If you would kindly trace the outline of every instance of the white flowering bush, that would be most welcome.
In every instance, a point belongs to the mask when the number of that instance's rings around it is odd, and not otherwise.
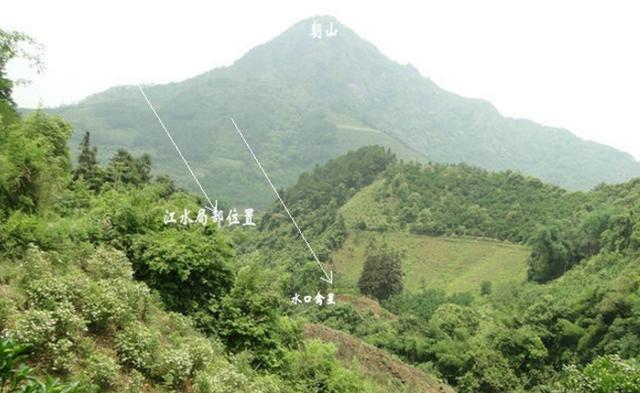
[[[123,324],[127,316],[132,313],[128,303],[128,299],[121,297],[123,291],[116,287],[121,284],[103,280],[95,283],[89,287],[87,292],[84,297],[82,307],[82,315],[89,323],[92,330],[97,331],[103,330],[112,324]]]
[[[140,393],[143,389],[146,380],[144,375],[139,371],[135,369],[132,369],[126,379],[126,380],[123,392],[128,393]]]
[[[186,380],[190,378],[193,368],[193,359],[187,347],[177,347],[164,348],[159,355],[155,366],[153,372],[156,378],[161,379],[164,385],[170,388],[175,388],[183,385]]]
[[[124,364],[142,371],[147,370],[152,363],[153,357],[159,345],[159,338],[144,325],[138,321],[130,322],[116,337],[116,349],[120,361]]]
[[[239,371],[236,367],[231,364],[226,364],[225,366],[215,369],[208,369],[197,372],[194,377],[194,388],[197,393],[278,393],[282,392],[281,386],[282,382],[273,378],[252,376],[251,379]]]
[[[205,371],[199,372],[195,375],[194,382],[197,393],[248,393],[251,386],[250,380],[245,375],[241,373],[232,365],[227,365],[229,366],[213,371]]]
[[[51,310],[26,310],[17,317],[13,327],[10,330],[10,334],[19,342],[29,344],[36,348],[42,347],[54,336],[56,328],[56,320]]]
[[[8,334],[16,339],[16,341],[27,344],[33,347],[49,369],[54,371],[65,372],[69,370],[73,361],[73,341],[66,334],[60,335],[58,318],[53,311],[39,310],[28,310],[18,316],[12,329],[9,329]]]
[[[95,251],[89,258],[82,262],[82,268],[93,277],[100,279],[131,279],[133,275],[133,270],[130,262],[124,254],[123,252],[117,250],[98,247]]]
[[[84,369],[84,376],[87,381],[87,384],[93,385],[99,389],[95,390],[108,390],[113,388],[116,384],[119,373],[120,367],[115,359],[105,354],[98,352],[92,354],[87,360]]]
[[[151,301],[151,292],[148,286],[144,283],[131,280],[118,279],[111,281],[111,285],[117,293],[122,302],[131,310],[131,313],[136,315],[140,318],[144,318],[145,313]]]
[[[27,249],[24,260],[22,261],[21,266],[25,272],[25,276],[33,280],[49,275],[51,270],[52,264],[48,256],[38,248],[36,246],[30,245]]]
[[[596,358],[593,362],[581,369],[574,365],[564,366],[563,375],[553,391],[555,393],[572,393],[576,392],[585,393],[640,393],[640,364],[635,360],[624,360],[616,355],[608,355]]]
[[[62,338],[57,338],[47,343],[45,347],[46,349],[47,355],[46,359],[48,360],[49,369],[55,372],[62,373],[68,373],[71,369],[76,357],[73,351],[74,343],[70,338],[64,337]]]
[[[46,363],[51,370],[61,372],[67,372],[71,367],[75,357],[73,351],[78,338],[86,329],[86,322],[78,316],[71,304],[64,302],[59,304],[52,310],[32,309],[26,310],[17,316],[12,327],[8,330],[8,334],[14,337],[17,341],[31,345]]]
[[[190,337],[183,343],[184,348],[189,354],[191,358],[193,370],[200,370],[205,368],[216,361],[218,358],[216,353],[223,353],[222,348],[217,346],[221,344],[215,343],[210,339],[198,336]]]

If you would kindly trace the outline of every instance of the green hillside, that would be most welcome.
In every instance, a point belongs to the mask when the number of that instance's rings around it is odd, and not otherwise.
[[[408,164],[388,158],[382,149],[366,148],[335,160],[301,177],[298,183],[284,192],[324,261],[336,271],[338,291],[350,293],[336,309],[303,311],[304,316],[315,322],[351,334],[420,368],[439,375],[459,392],[560,392],[609,391],[604,380],[633,392],[640,391],[640,366],[635,359],[640,353],[638,289],[640,285],[638,203],[640,199],[640,180],[613,186],[600,186],[590,192],[571,192],[510,171],[495,173],[464,165]],[[263,250],[288,248],[288,253],[275,253],[296,277],[317,278],[317,268],[311,264],[294,231],[274,206],[265,216],[261,235],[271,240],[262,243]],[[398,254],[404,276],[400,290],[379,298],[383,313],[375,301],[364,302],[357,294],[367,261],[394,260]],[[395,274],[388,263],[373,278],[384,289]],[[489,238],[511,239],[519,245]],[[380,254],[381,249],[402,252]]]
[[[434,237],[396,232],[379,234],[368,232],[352,231],[341,248],[332,254],[335,271],[338,275],[341,286],[356,288],[356,284],[361,274],[366,252],[366,246],[372,241],[385,241],[397,248],[406,251],[406,257],[403,264],[405,275],[405,292],[416,293],[425,288],[442,289],[449,293],[470,291],[478,293],[482,282],[487,281],[497,284],[512,282],[520,283],[526,280],[527,262],[530,250],[526,247],[498,241],[464,238],[454,238]]]
[[[352,337],[335,335],[341,342],[304,332],[309,320],[291,312],[286,276],[265,257],[242,254],[236,243],[255,238],[254,228],[220,229],[215,224],[167,225],[162,221],[166,211],[181,207],[196,213],[202,203],[197,196],[178,190],[169,178],[151,179],[149,161],[120,150],[105,167],[98,164],[88,138],[77,165],[72,165],[67,142],[71,129],[62,119],[37,112],[27,117],[0,122],[0,390],[9,392],[78,393],[120,392],[267,393],[305,393],[319,390],[340,393],[386,393],[392,386],[395,391],[441,392],[449,387],[430,375]],[[369,149],[371,160],[346,155],[346,161],[367,166],[381,159],[380,169],[392,158],[377,149]],[[352,349],[364,356],[357,367],[343,351]],[[384,374],[382,366],[397,370],[398,374]]]
[[[567,131],[543,126],[524,120],[504,118],[489,102],[461,97],[442,89],[411,66],[398,64],[387,58],[372,45],[332,17],[320,16],[299,22],[274,39],[253,49],[229,67],[222,67],[181,82],[146,87],[147,94],[207,189],[217,198],[242,207],[249,205],[263,207],[273,198],[229,120],[234,116],[279,188],[293,184],[299,174],[355,148],[375,143],[390,148],[402,159],[457,163],[462,162],[492,170],[512,169],[573,189],[588,189],[602,182],[615,183],[640,175],[640,165],[629,155],[609,147],[579,139]],[[84,131],[91,131],[104,161],[120,147],[136,153],[148,152],[156,163],[158,172],[171,174],[180,185],[195,189],[175,152],[135,86],[115,87],[87,98],[77,104],[47,110],[62,115],[77,129],[71,144],[76,147]],[[310,39],[309,30],[313,20],[324,24],[333,23],[340,33],[335,37],[321,40]]]

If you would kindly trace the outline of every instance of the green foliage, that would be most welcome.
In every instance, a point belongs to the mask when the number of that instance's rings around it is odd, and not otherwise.
[[[97,165],[96,151],[86,133],[78,167],[72,172],[66,142],[71,129],[61,120],[37,112],[24,119],[1,124],[0,143],[0,293],[0,326],[3,334],[33,348],[29,362],[49,372],[82,382],[81,393],[94,393],[103,391],[134,392],[183,391],[284,392],[309,391],[298,387],[326,385],[334,392],[363,391],[364,379],[347,369],[325,350],[319,357],[300,347],[304,321],[283,312],[283,286],[288,277],[285,267],[265,270],[265,255],[257,251],[241,259],[236,256],[232,244],[248,244],[255,236],[213,227],[166,227],[161,219],[166,210],[180,208],[196,209],[203,204],[197,197],[178,190],[167,177],[151,182],[149,156],[135,158],[126,151],[118,151],[105,169]],[[371,148],[336,163],[332,170],[315,172],[325,184],[334,185],[338,191],[320,195],[334,200],[332,207],[303,223],[324,234],[319,252],[324,258],[344,240],[345,226],[337,211],[339,204],[375,178],[394,157],[381,149]],[[23,392],[55,392],[72,391],[51,377],[40,383],[25,382]],[[290,361],[306,356],[315,361],[290,374]],[[341,171],[352,167],[369,171],[365,179]],[[319,117],[313,132],[330,124]],[[294,252],[285,256],[293,260],[301,255]]]
[[[123,149],[119,149],[112,158],[105,170],[105,180],[112,183],[117,187],[124,185],[138,185],[149,182],[150,178],[151,164],[151,160],[149,154],[145,154],[135,159],[129,152]],[[83,157],[81,154],[80,159],[90,160],[92,158],[88,155],[94,155],[95,151],[90,151]],[[80,162],[79,170],[83,170],[84,165],[91,164],[88,162]],[[86,149],[88,149],[89,143],[87,136]],[[88,173],[92,176],[96,175]],[[86,168],[90,171],[92,169]]]
[[[291,365],[287,375],[293,383],[297,390],[303,392],[351,393],[367,391],[360,378],[354,373],[342,367],[335,358],[336,349],[334,346],[326,344],[316,340],[305,341],[303,351],[290,353],[288,363]]]
[[[34,212],[43,206],[51,202],[52,197],[66,185],[66,175],[70,167],[70,159],[67,144],[67,140],[71,134],[70,126],[60,118],[47,115],[38,111],[28,116],[25,120],[7,124],[0,124],[0,213],[6,214],[14,210],[21,210],[25,212]]]
[[[526,177],[510,171],[497,173],[462,165],[452,165],[405,163],[399,163],[390,167],[385,173],[383,186],[371,197],[375,200],[361,218],[369,229],[376,227],[376,217],[381,210],[388,228],[404,229],[420,234],[437,235],[441,234],[479,236],[516,241],[526,241],[531,235],[531,227],[544,223],[558,217],[571,217],[573,206],[586,198],[580,193],[571,194],[557,187],[544,184],[537,179]]]
[[[146,371],[152,367],[153,356],[159,344],[159,338],[157,334],[152,331],[143,324],[136,320],[125,327],[116,337],[116,348],[120,361],[124,364],[142,371]]]
[[[223,297],[219,305],[214,308],[215,316],[211,323],[213,330],[226,342],[229,349],[235,353],[250,350],[254,353],[255,358],[254,363],[261,367],[277,369],[285,366],[284,355],[286,349],[296,345],[301,333],[301,327],[299,323],[278,315],[277,311],[282,300],[276,275],[261,272],[258,266],[245,266],[238,271],[235,283],[231,291]]]
[[[97,352],[90,355],[86,362],[83,374],[87,381],[83,387],[83,391],[106,391],[113,390],[116,386],[119,373],[120,367],[116,360],[109,356],[99,352]]]
[[[40,59],[40,47],[37,42],[27,35],[23,33],[15,31],[6,31],[0,28],[0,124],[6,124],[18,120],[15,103],[12,98],[12,91],[17,82],[7,78],[6,72],[7,64],[13,59],[20,58],[26,60],[31,68],[36,68],[37,73],[43,69],[43,65]],[[25,83],[25,81],[18,81],[18,83]]]
[[[481,284],[480,293],[481,295],[486,296],[491,294],[492,290],[492,283],[489,281],[483,281]]]
[[[366,295],[381,300],[385,300],[394,295],[401,293],[403,289],[403,279],[404,273],[402,269],[402,261],[404,253],[390,248],[384,243],[379,246],[372,244],[369,245],[361,277],[358,282],[358,286],[361,292]]]
[[[24,344],[17,343],[14,339],[9,337],[0,339],[0,392],[5,393],[72,393],[77,391],[77,383],[67,384],[63,384],[57,379],[47,376],[44,382],[40,382],[34,375],[36,370],[32,369],[24,363],[28,356],[29,346]]]
[[[297,183],[291,188],[281,192],[282,197],[305,235],[309,239],[320,260],[328,263],[330,252],[342,246],[346,236],[346,229],[344,221],[338,212],[341,206],[361,189],[371,183],[396,159],[394,155],[378,146],[371,146],[362,148],[330,161],[323,166],[315,168],[312,172],[301,175]],[[275,204],[264,215],[260,221],[260,233],[255,241],[254,248],[240,251],[248,252],[258,248],[262,253],[267,252],[270,259],[282,261],[295,278],[295,282],[291,282],[288,289],[292,292],[317,291],[319,273],[317,265],[312,261],[308,250],[280,204]]]
[[[538,282],[545,282],[558,277],[565,273],[573,263],[574,258],[570,245],[561,232],[558,226],[551,226],[538,229],[529,242],[532,248],[532,253],[529,260],[529,264],[528,279]]]
[[[405,315],[410,314],[420,318],[426,321],[430,320],[436,310],[443,304],[454,304],[462,306],[468,306],[472,302],[473,298],[470,294],[460,294],[448,295],[443,290],[433,289],[425,289],[420,292],[415,294],[408,294],[406,293],[392,297],[387,301],[382,304],[396,315]]]
[[[509,366],[507,359],[497,352],[484,348],[476,348],[468,356],[466,368],[469,369],[458,380],[457,386],[460,392],[467,393],[485,392],[488,393],[497,393],[514,391],[518,385],[518,380]]]
[[[157,378],[160,378],[165,386],[176,388],[184,385],[184,384],[191,375],[193,368],[193,361],[187,348],[166,348],[158,354],[158,358],[153,371]]]
[[[78,166],[73,171],[73,179],[77,180],[81,179],[87,182],[89,189],[95,192],[99,191],[102,185],[104,176],[102,169],[98,164],[97,155],[97,147],[91,147],[90,134],[87,130],[80,144],[80,152],[78,158]],[[148,179],[148,174],[146,176]]]
[[[599,357],[585,367],[581,369],[573,365],[565,367],[562,378],[553,392],[562,393],[576,392],[593,393],[616,393],[620,392],[629,393],[635,393],[640,392],[640,367],[636,361],[630,360],[626,361],[615,355]]]
[[[133,241],[131,251],[137,278],[144,280],[151,287],[159,291],[168,307],[173,310],[189,313],[205,309],[212,300],[219,298],[229,291],[233,283],[233,275],[229,262],[233,254],[229,244],[219,235],[214,235],[215,229],[209,225],[198,232],[179,229],[169,229],[165,231],[136,236]]]

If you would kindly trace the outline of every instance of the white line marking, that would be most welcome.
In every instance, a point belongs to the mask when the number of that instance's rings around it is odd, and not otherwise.
[[[325,276],[320,278],[330,284],[333,284],[333,275],[332,271],[328,274],[314,251],[304,235],[296,221],[292,215],[275,187],[261,164],[233,118],[231,120],[238,133],[266,179],[289,217],[317,263]]]
[[[185,165],[206,199],[210,206],[210,210],[217,208],[217,199],[215,204],[214,205],[201,184],[188,162],[185,158],[177,144],[159,116],[152,104],[145,93],[141,85],[138,85],[139,90],[150,108],[157,119],[160,125],[166,134],[182,160]]]

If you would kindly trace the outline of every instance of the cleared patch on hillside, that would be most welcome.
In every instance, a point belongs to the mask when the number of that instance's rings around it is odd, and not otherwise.
[[[428,375],[416,368],[406,364],[384,351],[368,344],[348,334],[317,324],[306,324],[305,333],[308,338],[320,339],[325,342],[334,344],[338,349],[337,356],[345,365],[358,367],[360,372],[370,377],[383,386],[387,387],[389,392],[426,393],[455,393],[452,388]]]
[[[336,135],[338,141],[338,145],[345,151],[355,150],[364,145],[378,145],[390,149],[400,159],[411,161],[427,162],[426,156],[416,151],[399,140],[394,137],[379,130],[370,127],[348,124],[338,125]]]
[[[364,263],[366,247],[373,240],[380,242],[385,241],[394,248],[407,251],[403,269],[405,273],[405,290],[413,293],[423,287],[443,289],[449,293],[463,291],[478,292],[482,281],[490,281],[494,285],[511,281],[523,282],[526,278],[527,260],[530,251],[527,247],[504,242],[480,239],[461,238],[432,237],[399,232],[378,233],[363,231],[351,230],[342,248],[332,255],[335,270],[340,276],[343,285],[356,286]]]
[[[351,304],[360,314],[365,314],[371,311],[376,318],[386,320],[396,320],[397,316],[385,309],[381,307],[378,301],[361,295],[355,295],[344,294],[336,296],[339,303],[344,303]]]

